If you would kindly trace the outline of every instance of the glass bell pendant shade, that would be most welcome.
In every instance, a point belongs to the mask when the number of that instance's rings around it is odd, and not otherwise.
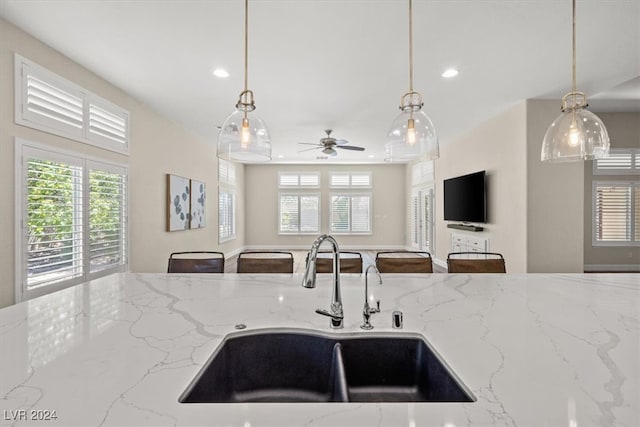
[[[566,109],[549,127],[544,137],[541,153],[541,161],[556,162],[566,162],[597,159],[608,157],[610,143],[607,131],[599,117],[579,105],[578,107]]]
[[[242,107],[236,109],[232,114],[227,117],[220,130],[218,138],[218,145],[217,154],[219,158],[226,160],[244,163],[262,162],[271,160],[271,144],[269,132],[264,121],[251,111],[245,111]]]
[[[385,161],[394,162],[404,162],[412,160],[430,160],[439,158],[439,152],[438,139],[435,127],[429,117],[420,109],[413,106],[406,106],[402,111],[393,121],[389,130],[385,147]]]

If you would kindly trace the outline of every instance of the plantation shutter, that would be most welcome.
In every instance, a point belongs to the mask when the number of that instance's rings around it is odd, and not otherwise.
[[[345,233],[350,231],[349,223],[350,225],[349,208],[350,200],[349,196],[343,195],[336,195],[331,197],[331,231],[339,233],[341,232]]]
[[[220,242],[231,239],[235,235],[234,212],[234,195],[232,192],[228,192],[222,189],[219,189],[219,199],[218,203],[219,207],[219,240]]]
[[[595,240],[599,242],[627,242],[631,241],[632,222],[632,186],[628,185],[602,184],[595,184],[594,194],[595,208]],[[636,196],[638,191],[638,187],[636,187]],[[638,233],[636,226],[636,236]],[[638,209],[636,206],[636,213]]]
[[[319,197],[314,195],[312,196],[300,196],[300,232],[319,232]]]
[[[78,137],[83,135],[83,93],[51,78],[43,78],[39,76],[39,72],[32,67],[24,66],[22,70],[23,98],[27,100],[23,104],[23,114],[24,118],[35,123],[40,123],[48,127],[69,133]]]
[[[26,290],[83,276],[83,222],[82,164],[72,158],[66,159],[59,155],[60,160],[46,160],[26,156],[24,168],[26,172],[25,189],[26,195],[25,210],[26,231],[23,235],[26,241],[26,252],[23,262],[26,262]]]
[[[126,250],[126,223],[125,219],[126,175],[123,170],[113,170],[92,164],[89,169],[89,254],[90,272],[93,273],[125,264]]]
[[[351,232],[358,233],[370,232],[370,212],[369,214],[370,206],[370,199],[368,195],[356,196],[351,196]]]
[[[367,172],[365,173],[352,173],[351,176],[351,187],[354,187],[367,188],[371,186],[371,174]]]
[[[335,188],[338,187],[349,187],[350,185],[350,174],[348,173],[332,173],[330,176],[330,186]]]
[[[299,231],[299,214],[298,195],[280,195],[280,232],[284,233],[291,232],[295,232]]]
[[[89,106],[89,140],[96,137],[106,139],[110,142],[114,142],[124,146],[127,144],[127,130],[128,114],[123,111],[118,114],[115,113],[115,106],[108,111],[92,102]]]

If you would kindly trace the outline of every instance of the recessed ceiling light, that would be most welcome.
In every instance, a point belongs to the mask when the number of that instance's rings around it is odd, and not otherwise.
[[[222,68],[216,68],[213,72],[214,76],[215,76],[219,78],[226,78],[230,75],[228,71]]]
[[[283,154],[279,154],[277,157],[281,159],[285,157]]]
[[[447,78],[451,78],[456,76],[460,73],[459,72],[457,69],[453,68],[449,68],[442,73],[442,77]]]
[[[367,158],[373,158],[376,156],[372,154],[371,154],[367,156],[369,157]]]

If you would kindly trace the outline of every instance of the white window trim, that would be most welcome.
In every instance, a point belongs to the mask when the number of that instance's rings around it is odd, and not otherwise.
[[[320,233],[322,225],[321,220],[321,212],[322,208],[321,201],[322,201],[320,192],[278,192],[278,208],[277,225],[278,235],[314,235]],[[294,196],[298,198],[298,207],[300,207],[300,197],[317,197],[318,201],[318,209],[317,213],[318,217],[318,229],[314,231],[282,231],[280,227],[281,223],[281,200],[283,196]],[[301,213],[299,208],[298,210],[298,224],[301,225],[300,215]]]
[[[330,192],[329,197],[329,222],[328,227],[331,233],[337,235],[373,235],[373,197],[371,192],[343,192],[337,191],[335,192]],[[351,231],[352,227],[351,200],[352,197],[360,197],[363,196],[369,196],[369,231]],[[349,197],[349,231],[347,232],[336,231],[332,230],[331,221],[333,210],[332,198],[336,196],[345,196]]]
[[[15,186],[14,202],[15,206],[15,227],[14,231],[15,243],[15,303],[31,299],[73,286],[91,280],[118,272],[126,272],[129,268],[130,241],[129,234],[129,180],[128,165],[121,163],[106,161],[92,156],[88,156],[74,151],[62,149],[16,137],[15,144],[14,170]],[[81,277],[59,283],[55,283],[30,290],[26,289],[26,260],[23,256],[23,228],[24,224],[23,205],[26,199],[26,188],[23,184],[23,153],[36,150],[46,151],[51,158],[56,158],[66,161],[70,158],[80,159],[86,164],[98,164],[107,168],[125,169],[126,183],[124,221],[126,225],[125,250],[125,263],[117,268],[106,269],[93,274],[86,269]],[[88,185],[83,184],[83,193],[88,195]]]
[[[636,204],[640,203],[640,200],[636,200],[634,188],[640,187],[640,182],[636,181],[631,181],[607,180],[605,181],[593,181],[592,186],[592,212],[591,216],[592,226],[592,246],[597,247],[631,247],[640,246],[640,241],[633,240],[635,235],[634,208]],[[596,191],[599,186],[610,186],[631,187],[631,208],[630,231],[631,241],[601,241],[596,239],[597,234],[596,223]]]
[[[130,133],[130,113],[126,110],[64,78],[16,53],[14,59],[15,80],[14,115],[16,124],[59,136],[125,155],[129,155]],[[29,119],[25,113],[26,103],[26,84],[23,71],[28,68],[33,70],[34,74],[41,75],[44,80],[56,82],[61,87],[73,93],[83,100],[83,127],[76,132],[71,132],[67,129],[54,124],[49,125]],[[91,103],[124,120],[125,124],[125,143],[120,143],[89,131],[89,107]]]
[[[235,240],[236,239],[237,223],[236,219],[237,205],[237,200],[235,187],[228,185],[224,185],[222,184],[218,186],[218,228],[217,226],[218,234],[218,243],[220,244]],[[227,236],[220,235],[220,193],[222,192],[231,195],[233,199],[232,212],[232,217],[231,217],[233,228],[232,226],[233,233]]]

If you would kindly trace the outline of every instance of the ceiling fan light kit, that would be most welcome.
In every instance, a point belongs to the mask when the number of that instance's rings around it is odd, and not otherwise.
[[[270,135],[265,122],[254,113],[255,105],[253,92],[248,89],[248,0],[245,0],[244,29],[244,89],[239,96],[235,111],[225,119],[218,136],[217,155],[221,159],[243,163],[248,162],[262,162],[271,160],[271,144]]]
[[[594,114],[586,109],[588,105],[585,94],[576,90],[576,0],[572,0],[572,91],[562,98],[562,113],[549,127],[544,136],[541,153],[541,162],[570,162],[596,159],[608,157],[610,144],[608,133],[602,121]]]
[[[409,0],[409,91],[402,96],[400,106],[401,113],[395,118],[390,127],[385,146],[385,161],[393,162],[400,161],[404,162],[412,160],[431,160],[439,158],[439,147],[436,129],[432,121],[422,109],[424,104],[421,94],[413,90],[413,45],[412,0]]]

